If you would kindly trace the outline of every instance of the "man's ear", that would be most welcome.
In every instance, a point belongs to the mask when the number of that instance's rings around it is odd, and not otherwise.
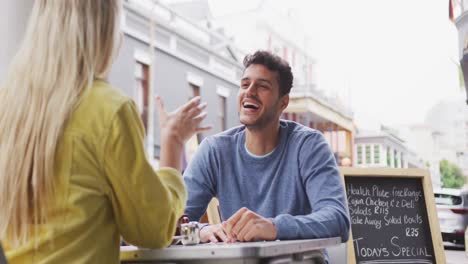
[[[287,94],[281,97],[283,98],[280,99],[280,103],[281,111],[284,111],[287,107],[289,103],[289,94]]]

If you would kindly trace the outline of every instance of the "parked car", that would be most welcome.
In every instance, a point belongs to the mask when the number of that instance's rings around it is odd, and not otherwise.
[[[434,190],[435,199],[440,227],[442,234],[442,238],[444,242],[449,242],[463,246],[465,245],[465,231],[468,225],[468,190],[442,188],[444,189]]]

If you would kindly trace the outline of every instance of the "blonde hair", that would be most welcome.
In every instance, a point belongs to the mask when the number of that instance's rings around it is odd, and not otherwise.
[[[47,212],[56,193],[55,182],[60,175],[54,175],[56,149],[67,121],[76,106],[81,95],[89,89],[94,79],[104,77],[110,67],[118,38],[120,0],[35,0],[34,5],[24,39],[12,63],[4,83],[0,90],[0,239],[8,241],[11,246],[21,245],[34,236],[33,227],[48,221]]]

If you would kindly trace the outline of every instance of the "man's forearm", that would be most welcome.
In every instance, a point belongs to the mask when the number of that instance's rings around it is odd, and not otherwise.
[[[309,214],[309,215],[294,216],[287,214],[283,214],[278,216],[273,219],[273,222],[276,226],[278,230],[278,239],[309,239],[316,238],[341,237],[343,242],[348,240],[349,232],[349,220],[347,216],[339,211],[331,210],[321,210],[321,211]]]

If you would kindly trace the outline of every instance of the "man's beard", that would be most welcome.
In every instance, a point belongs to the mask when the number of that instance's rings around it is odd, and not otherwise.
[[[240,121],[244,126],[250,130],[261,130],[265,128],[272,122],[280,118],[277,118],[276,113],[279,102],[279,99],[271,108],[256,120],[252,123],[245,123],[240,120]]]

